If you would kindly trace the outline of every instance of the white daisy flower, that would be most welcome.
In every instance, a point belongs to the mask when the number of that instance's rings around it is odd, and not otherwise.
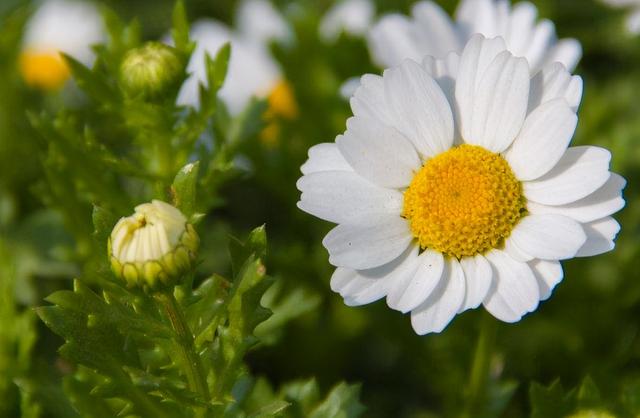
[[[183,105],[199,106],[199,83],[206,84],[205,53],[214,56],[225,43],[230,42],[232,49],[227,76],[219,94],[221,98],[227,105],[232,114],[238,114],[246,107],[252,97],[268,98],[273,112],[290,117],[298,112],[290,87],[283,78],[281,68],[271,55],[269,49],[269,42],[276,40],[287,42],[291,37],[290,28],[269,2],[261,0],[252,0],[242,4],[238,13],[238,31],[233,30],[222,23],[211,19],[200,20],[192,26],[191,36],[197,45],[187,69],[192,75],[184,84],[178,97],[178,104]]]
[[[302,192],[299,208],[322,219],[339,224],[322,240],[336,269],[330,287],[344,297],[346,305],[364,305],[385,297],[389,307],[411,315],[412,328],[419,334],[442,331],[457,313],[482,305],[501,321],[514,322],[536,309],[540,300],[548,298],[563,276],[560,260],[603,253],[612,249],[620,225],[610,216],[625,205],[621,193],[626,180],[609,171],[610,153],[605,149],[589,146],[568,147],[577,123],[576,111],[582,95],[582,79],[572,75],[559,63],[550,64],[532,78],[527,60],[512,56],[501,37],[488,40],[475,34],[460,55],[452,53],[440,61],[428,56],[420,64],[409,59],[379,75],[365,75],[350,104],[355,115],[347,121],[347,130],[333,142],[312,146],[296,187]]]
[[[91,3],[67,0],[47,0],[42,3],[30,20],[26,28],[23,44],[23,50],[20,61],[21,71],[26,82],[32,86],[47,89],[56,89],[62,86],[70,75],[69,70],[60,55],[62,51],[88,66],[93,63],[94,55],[91,46],[105,40],[105,30],[102,19],[95,5]]]
[[[602,0],[603,2],[608,4],[613,7],[628,8],[632,11],[626,20],[626,26],[628,31],[634,34],[640,33],[640,0]]]
[[[364,36],[371,26],[375,13],[375,6],[371,0],[345,0],[337,3],[327,11],[320,23],[319,30],[320,35],[326,42],[335,42],[339,35],[343,32],[355,37]]]
[[[398,65],[403,59],[408,58],[419,61],[423,56],[428,55],[441,58],[451,51],[459,53],[472,35],[478,33],[490,38],[499,36],[503,38],[507,48],[514,56],[526,58],[533,74],[549,63],[560,62],[570,70],[574,69],[582,55],[580,43],[574,39],[565,39],[557,40],[553,23],[546,19],[537,21],[537,9],[532,3],[524,1],[516,4],[511,8],[509,0],[461,0],[453,21],[434,1],[420,1],[413,6],[411,18],[398,14],[389,14],[380,19],[371,30],[368,36],[369,48],[375,62],[383,68]]]

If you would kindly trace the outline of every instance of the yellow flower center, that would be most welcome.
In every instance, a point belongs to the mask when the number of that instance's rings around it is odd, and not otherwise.
[[[526,201],[523,195],[521,183],[517,180],[507,162],[500,156],[481,147],[465,144],[447,151],[427,161],[420,171],[416,173],[404,195],[403,215],[409,222],[413,234],[423,249],[429,248],[457,258],[481,254],[491,249],[501,247],[513,228],[526,212]]]
[[[268,113],[272,115],[282,117],[286,119],[293,119],[297,117],[298,113],[298,108],[291,85],[285,80],[280,80],[273,88],[270,92],[267,99],[268,103]]]
[[[57,51],[49,51],[45,52],[30,50],[25,50],[20,57],[20,69],[23,77],[26,83],[33,87],[51,91],[61,88],[70,76],[70,71],[67,65],[61,56]]]
[[[268,147],[273,148],[277,146],[281,130],[278,119],[295,119],[298,115],[299,111],[291,85],[285,80],[280,80],[269,93],[267,97],[268,108],[264,115],[265,119],[266,125],[260,134],[260,139]]]

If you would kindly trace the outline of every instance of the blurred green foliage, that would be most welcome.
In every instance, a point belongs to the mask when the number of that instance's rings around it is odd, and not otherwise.
[[[119,65],[126,52],[148,40],[160,39],[175,27],[176,49],[186,57],[192,49],[180,14],[174,14],[174,0],[103,0],[110,41],[98,48],[98,61],[92,71],[71,60],[76,85],[57,94],[43,94],[24,85],[17,68],[23,28],[35,5],[27,0],[0,1],[0,335],[0,417],[32,417],[115,416],[113,411],[150,417],[131,396],[138,395],[157,403],[157,395],[192,406],[198,403],[183,387],[176,388],[177,370],[161,368],[166,357],[152,352],[133,360],[112,345],[118,343],[130,349],[158,345],[168,326],[161,321],[137,323],[131,294],[114,284],[106,264],[106,236],[118,217],[130,214],[134,205],[156,197],[174,201],[196,222],[202,239],[201,262],[193,279],[194,290],[184,289],[185,310],[192,319],[210,315],[222,325],[254,318],[239,335],[214,333],[215,327],[201,329],[203,341],[217,340],[217,350],[203,354],[217,375],[233,372],[216,385],[228,406],[227,416],[348,417],[400,417],[417,418],[458,416],[465,399],[481,311],[464,313],[441,334],[417,338],[406,318],[381,303],[349,309],[329,289],[330,266],[320,240],[331,226],[297,210],[295,184],[310,145],[333,140],[344,129],[351,110],[337,92],[344,79],[377,70],[370,61],[364,41],[343,35],[331,46],[318,37],[318,24],[332,0],[274,1],[295,30],[295,42],[270,46],[293,88],[300,112],[296,120],[282,120],[278,146],[267,146],[259,140],[265,101],[255,100],[244,113],[232,118],[215,95],[223,77],[226,49],[208,61],[210,81],[199,110],[174,107],[175,91],[159,103],[123,96],[118,83]],[[608,147],[613,152],[613,169],[627,178],[627,208],[616,216],[623,227],[614,252],[594,258],[565,262],[565,278],[548,301],[516,325],[498,324],[483,417],[637,417],[640,413],[640,221],[640,101],[640,39],[624,31],[624,12],[591,0],[534,0],[542,16],[553,20],[560,37],[575,37],[582,42],[584,56],[576,72],[586,80],[575,143]],[[269,231],[267,271],[276,284],[269,289],[258,287],[250,308],[264,313],[258,301],[274,312],[268,319],[243,311],[225,286],[240,286],[247,271],[239,267],[251,252],[233,260],[226,247],[241,248],[229,235],[244,236],[265,222]],[[186,1],[186,18],[212,17],[232,25],[239,1]],[[413,1],[379,0],[378,13],[394,10],[407,12]],[[97,315],[96,321],[129,341],[98,336],[87,318]],[[112,369],[104,358],[117,353],[127,371]],[[195,177],[181,178],[180,169],[198,159]],[[38,313],[61,339],[37,320],[33,310],[55,291]],[[95,338],[78,344],[74,332]],[[439,1],[451,13],[457,1]],[[120,310],[106,302],[113,299],[123,301]],[[175,411],[170,405],[161,405],[167,415]]]

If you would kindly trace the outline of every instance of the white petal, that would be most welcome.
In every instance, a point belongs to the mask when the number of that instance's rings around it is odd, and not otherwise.
[[[607,217],[602,219],[582,225],[588,238],[577,254],[578,257],[585,257],[598,255],[612,250],[615,246],[614,240],[620,229],[619,223],[611,217]]]
[[[330,281],[330,286],[333,291],[339,293],[355,279],[357,275],[355,270],[339,267],[335,269]]]
[[[404,313],[411,311],[424,302],[434,290],[440,281],[443,275],[444,265],[444,259],[441,253],[431,250],[425,250],[418,258],[413,275],[406,276],[404,282],[396,284],[387,297],[387,305],[393,309],[398,310]]]
[[[395,120],[395,127],[408,137],[422,156],[434,156],[449,149],[453,143],[453,116],[449,102],[437,83],[417,62],[406,60],[398,67],[387,71],[384,76],[386,97],[394,112]]]
[[[537,258],[548,260],[561,260],[574,257],[580,248],[585,243],[586,237],[585,232],[579,223],[565,216],[548,214],[549,215],[530,215],[523,218],[516,226],[509,237],[517,247],[525,253]]]
[[[537,307],[539,300],[539,288],[535,277],[531,269],[527,264],[513,260],[510,256],[500,250],[494,250],[485,255],[493,266],[494,282],[483,303],[486,309],[496,318],[505,322],[518,322],[526,313],[534,311]]]
[[[611,177],[602,187],[586,197],[575,202],[559,206],[551,206],[539,204],[535,202],[528,202],[527,209],[531,214],[543,214],[547,213],[568,216],[582,223],[585,223],[606,217],[618,211],[624,207],[625,201],[622,195],[622,190],[626,184],[626,180],[618,174],[611,173]]]
[[[411,320],[412,326],[417,334],[422,335],[433,332],[439,333],[446,327],[456,314],[464,301],[465,295],[465,282],[464,273],[458,261],[454,259],[449,259],[446,264],[446,268],[444,273],[442,279],[437,287],[423,304],[411,312]]]
[[[556,261],[535,260],[529,263],[538,283],[540,290],[540,300],[545,300],[549,298],[556,285],[562,281],[563,277],[563,270],[560,262]]]
[[[590,146],[569,147],[564,155],[552,170],[537,180],[523,183],[523,190],[527,199],[538,203],[550,205],[561,205],[574,202],[587,196],[603,186],[610,177],[609,166],[611,155],[606,149]]]
[[[497,21],[497,16],[495,4],[493,0],[462,0],[456,11],[456,20],[460,28],[466,39],[475,33],[482,34],[487,37],[493,37],[498,35],[497,30],[498,26]]]
[[[505,244],[504,251],[515,260],[522,262],[528,262],[534,258],[533,256],[525,252],[515,243],[513,239],[513,234],[505,240]]]
[[[340,96],[345,100],[350,100],[361,85],[360,77],[352,77],[344,81],[341,85],[339,90]]]
[[[497,38],[488,40],[479,35],[474,35],[469,41],[465,47],[461,55],[455,90],[455,95],[461,127],[461,133],[464,138],[471,138],[472,134],[472,127],[473,107],[477,86],[488,67],[501,52],[505,51],[506,47],[502,38]]]
[[[410,247],[404,253],[389,263],[373,269],[355,271],[350,280],[349,284],[341,287],[339,292],[345,299],[345,303],[349,306],[358,306],[371,303],[387,295],[389,289],[393,288],[399,280],[403,279],[407,270],[415,269],[416,261],[418,257],[418,247]]]
[[[386,295],[388,285],[390,284],[385,281],[367,278],[359,275],[357,271],[353,270],[354,274],[350,282],[346,285],[341,293],[342,294],[345,305],[353,307],[372,303],[382,298]]]
[[[469,309],[477,308],[485,298],[492,284],[493,274],[491,266],[487,260],[481,254],[474,257],[466,257],[461,259],[460,263],[464,273],[466,284],[466,292],[465,299],[460,309],[460,312]]]
[[[306,212],[325,220],[337,223],[352,223],[379,214],[394,214],[399,217],[402,209],[403,198],[400,192],[379,187],[367,181],[355,173],[342,171],[315,172],[300,178],[297,183],[297,188],[303,192],[298,207]]]
[[[573,136],[577,123],[577,116],[569,107],[564,99],[557,99],[545,103],[534,110],[526,119],[520,133],[505,155],[506,159],[519,180],[524,181],[536,179],[547,173],[558,162],[565,152]]]
[[[528,62],[523,58],[516,58],[506,51],[498,55],[489,66],[478,84],[474,94],[471,121],[471,132],[462,131],[465,142],[481,146],[493,152],[502,152],[511,144],[522,127],[526,114],[530,81]]]
[[[372,119],[379,120],[387,126],[393,126],[393,120],[385,96],[383,76],[368,74],[364,74],[360,80],[361,84],[354,94],[350,101],[350,104],[354,115],[358,117],[366,117]]]
[[[572,76],[561,63],[555,62],[546,66],[540,71],[535,76],[531,81],[531,88],[528,107],[530,112],[531,111],[545,102],[560,98],[564,98],[575,113],[581,101],[583,89],[583,82],[581,77],[577,76]]]
[[[509,20],[506,38],[509,50],[516,56],[526,56],[534,34],[535,23],[537,16],[537,9],[531,2],[518,2],[514,7]]]
[[[574,39],[560,39],[548,54],[547,63],[548,64],[555,62],[559,62],[565,66],[570,71],[574,70],[582,55],[581,43]]]
[[[538,23],[535,27],[525,56],[530,64],[530,68],[535,72],[543,65],[543,61],[549,49],[549,45],[555,40],[555,28],[552,22],[545,19]]]
[[[357,270],[374,268],[386,264],[400,255],[411,243],[412,237],[406,220],[397,215],[381,215],[374,219],[370,218],[366,223],[354,225],[341,224],[332,229],[323,240],[323,244],[330,254],[329,261],[334,266],[351,268]]]
[[[347,132],[336,140],[339,148],[345,158],[357,173],[380,186],[392,188],[400,188],[408,186],[412,179],[415,171],[420,169],[421,162],[412,144],[399,132],[395,128],[387,127],[378,121],[368,118],[360,117],[352,117],[347,122]]]
[[[404,16],[399,14],[391,14],[382,17],[373,27],[369,32],[367,37],[369,48],[373,60],[379,67],[386,68],[392,67],[401,63],[404,58],[420,59],[422,55],[418,45],[415,41],[415,35],[412,31],[412,22]]]
[[[412,6],[412,14],[414,18],[416,31],[419,37],[422,51],[422,55],[427,55],[438,57],[442,57],[452,51],[458,51],[461,49],[460,40],[457,30],[447,13],[439,6],[432,1],[420,1]]]
[[[353,170],[344,158],[335,143],[321,143],[311,147],[308,152],[309,158],[301,167],[301,172],[304,174],[309,174],[324,171],[347,171],[352,172]]]
[[[458,110],[455,95],[456,83],[456,79],[458,72],[460,60],[460,56],[456,52],[451,52],[443,59],[436,59],[430,56],[424,56],[422,63],[422,67],[433,77],[440,87],[445,95],[451,107],[454,119],[454,144],[459,145],[461,141]]]

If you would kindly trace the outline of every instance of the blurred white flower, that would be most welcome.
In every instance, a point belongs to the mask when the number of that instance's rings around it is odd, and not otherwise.
[[[509,0],[462,0],[458,7],[453,21],[434,1],[420,1],[413,6],[411,18],[397,13],[383,16],[373,27],[368,36],[370,50],[376,63],[384,68],[400,64],[404,58],[409,58],[420,61],[424,55],[443,57],[450,52],[460,52],[471,36],[478,33],[490,38],[498,36],[503,38],[509,51],[516,56],[527,58],[533,75],[546,65],[557,61],[561,63],[570,71],[574,69],[582,55],[580,43],[574,39],[565,39],[557,40],[554,25],[550,20],[544,19],[537,21],[537,9],[532,3],[524,1],[516,3],[512,8]]]
[[[104,41],[106,35],[104,25],[96,6],[92,3],[69,0],[45,0],[39,7],[28,23],[23,43],[23,51],[21,57],[21,69],[25,81],[32,86],[48,89],[57,89],[69,78],[69,70],[59,54],[63,52],[73,57],[89,67],[94,61],[94,52],[90,49],[92,45]]]
[[[487,40],[481,35],[474,35],[460,54],[452,53],[440,60],[426,55],[421,64],[409,58],[380,75],[365,75],[350,104],[354,114],[347,122],[347,130],[334,141],[312,147],[296,187],[302,192],[298,207],[319,218],[339,224],[322,240],[336,269],[330,287],[342,295],[349,306],[364,305],[385,297],[389,307],[411,315],[412,328],[419,334],[442,331],[457,313],[483,305],[495,318],[512,323],[536,309],[540,300],[547,299],[564,275],[559,260],[600,254],[612,250],[619,225],[611,216],[625,205],[621,192],[626,180],[609,171],[610,151],[592,146],[569,147],[577,122],[576,111],[582,96],[582,80],[557,63],[548,64],[533,76],[527,60],[510,54],[502,37]]]
[[[339,36],[343,32],[353,36],[364,36],[371,26],[375,13],[375,6],[371,0],[345,0],[337,3],[327,12],[320,23],[319,29],[321,37],[328,42],[334,42]]]
[[[640,0],[602,0],[603,2],[608,4],[613,7],[626,8],[630,8],[630,13],[626,20],[626,26],[628,31],[634,34],[640,33]]]
[[[292,31],[285,19],[274,7],[269,1],[263,0],[245,0],[240,4],[238,12],[236,25],[239,32],[243,37],[257,43],[265,45],[274,40],[285,42],[289,40],[293,37]]]
[[[268,1],[260,0],[251,0],[240,5],[238,16],[238,26],[239,30],[235,31],[222,23],[211,19],[200,20],[192,26],[191,37],[198,44],[186,71],[193,75],[184,83],[178,98],[178,104],[183,105],[199,106],[199,82],[206,85],[205,52],[213,57],[225,43],[230,42],[232,47],[228,73],[219,95],[226,104],[232,114],[238,114],[246,107],[252,97],[269,98],[275,113],[289,116],[298,112],[290,88],[284,79],[280,67],[269,51],[269,43],[273,41],[288,42],[292,36],[289,28],[284,20]]]

